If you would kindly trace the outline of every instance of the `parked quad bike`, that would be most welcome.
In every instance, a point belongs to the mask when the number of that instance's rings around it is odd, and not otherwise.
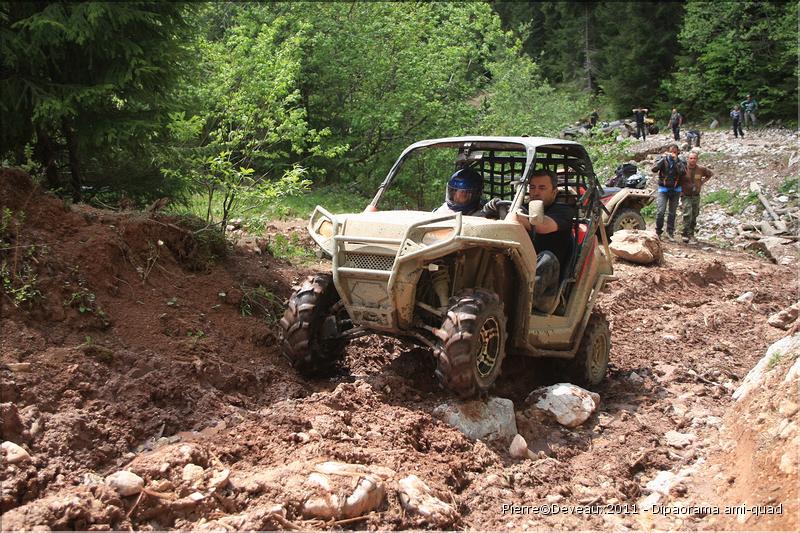
[[[601,200],[605,208],[603,215],[603,220],[606,227],[606,231],[609,236],[620,230],[646,230],[646,223],[641,213],[642,208],[652,203],[654,199],[652,192],[644,190],[647,184],[647,176],[638,172],[637,166],[632,164],[624,164],[617,167],[614,177],[607,182],[601,194]]]
[[[320,375],[342,361],[344,344],[355,337],[374,333],[406,339],[431,349],[436,365],[435,374],[442,387],[465,399],[486,393],[501,374],[507,353],[568,360],[573,382],[596,386],[605,376],[611,344],[608,322],[594,307],[603,284],[614,277],[603,222],[602,192],[587,152],[579,143],[552,138],[475,136],[426,140],[411,145],[402,153],[364,212],[335,215],[317,205],[309,222],[308,231],[324,253],[332,258],[332,272],[309,277],[290,299],[280,325],[283,354],[302,375]],[[444,213],[421,210],[397,210],[384,206],[388,192],[405,167],[413,175],[430,167],[417,162],[428,155],[449,167],[436,172],[442,189],[454,168],[473,167],[483,178],[483,199],[501,198],[508,207],[506,215],[496,220],[450,212]],[[557,201],[574,206],[575,211],[567,261],[562,266],[556,297],[546,302],[534,300],[537,255],[531,237],[517,218],[525,215],[533,225],[540,220],[542,202],[527,202],[528,183],[535,167],[553,170],[559,177]]]

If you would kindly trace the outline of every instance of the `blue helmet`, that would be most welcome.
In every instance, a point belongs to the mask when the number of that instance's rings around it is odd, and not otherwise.
[[[446,195],[446,203],[449,208],[454,211],[461,212],[471,211],[479,208],[483,189],[483,179],[481,175],[472,168],[469,167],[460,169],[454,173],[448,181]]]

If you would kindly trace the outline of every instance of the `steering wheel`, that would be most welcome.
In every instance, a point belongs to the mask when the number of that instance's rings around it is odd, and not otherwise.
[[[504,220],[508,214],[512,203],[512,201],[508,200],[502,200],[497,203],[498,219],[500,220]]]

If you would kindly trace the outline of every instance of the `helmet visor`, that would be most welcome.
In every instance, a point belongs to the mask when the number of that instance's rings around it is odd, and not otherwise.
[[[446,202],[452,207],[464,207],[478,204],[481,192],[479,188],[460,188],[452,186],[448,184],[447,189]]]

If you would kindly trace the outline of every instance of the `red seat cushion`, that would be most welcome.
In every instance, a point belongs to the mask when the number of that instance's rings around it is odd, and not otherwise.
[[[588,229],[587,225],[583,223],[579,223],[578,228],[577,237],[577,241],[578,245],[584,244],[583,243],[583,242],[587,234]]]

